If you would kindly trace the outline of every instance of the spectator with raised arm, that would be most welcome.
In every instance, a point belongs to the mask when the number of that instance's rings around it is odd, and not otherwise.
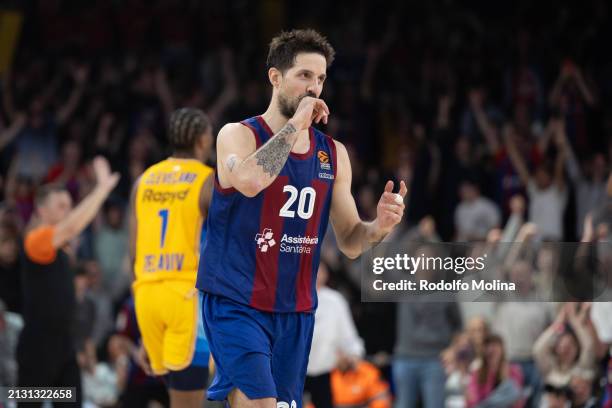
[[[27,120],[27,124],[14,138],[15,152],[18,161],[16,171],[17,176],[27,175],[37,182],[41,180],[47,173],[48,169],[54,164],[58,156],[58,128],[66,123],[78,107],[84,93],[89,70],[87,66],[73,65],[70,69],[70,75],[73,81],[73,86],[67,100],[54,111],[49,111],[50,99],[57,92],[54,81],[43,91],[29,101]],[[19,121],[20,116],[13,106],[12,95],[12,87],[9,75],[6,79],[8,86],[4,86],[4,96],[3,101],[9,117]]]
[[[567,303],[563,307],[555,320],[540,336],[534,345],[533,351],[536,362],[545,383],[556,386],[568,386],[574,369],[594,370],[595,366],[595,343],[587,324],[590,306],[589,304]]]
[[[228,108],[238,97],[238,84],[234,62],[235,57],[231,49],[224,47],[220,51],[218,56],[221,68],[221,72],[223,79],[223,87],[221,92],[217,98],[213,101],[211,105],[206,107],[206,111],[210,118],[213,126],[221,125],[223,116]]]
[[[470,108],[473,113],[476,123],[484,139],[487,153],[493,158],[495,168],[494,195],[495,199],[500,206],[505,217],[510,214],[510,202],[512,197],[524,193],[524,186],[521,182],[521,178],[519,173],[508,156],[510,152],[508,148],[500,139],[502,124],[494,121],[486,112],[483,106],[483,98],[480,91],[476,90],[472,90],[469,95],[468,99]],[[528,158],[528,162],[531,164],[539,163],[541,156],[541,146],[527,139],[523,136],[518,136],[515,145],[520,154]]]
[[[595,94],[585,79],[580,68],[575,62],[570,59],[566,59],[561,63],[559,76],[554,84],[550,94],[550,105],[557,106],[563,103],[563,97],[568,94],[578,97],[590,106],[594,106],[597,101]]]
[[[522,105],[526,107],[532,117],[540,117],[545,106],[544,85],[539,67],[530,57],[533,49],[533,40],[529,30],[523,28],[518,30],[516,37],[516,48],[514,62],[513,66],[506,70],[504,77],[504,102],[507,107]]]
[[[9,145],[20,132],[26,124],[27,118],[24,114],[15,115],[15,118],[7,128],[0,129],[0,154],[6,146]],[[0,173],[2,173],[5,169],[0,168]]]
[[[563,115],[567,125],[569,139],[572,144],[580,153],[585,152],[589,144],[589,131],[587,119],[590,109],[593,109],[598,103],[598,99],[594,89],[596,89],[585,77],[582,70],[578,64],[572,60],[568,58],[561,63],[559,75],[550,92],[549,101],[551,106],[556,109]]]
[[[493,99],[489,97],[489,93],[487,88],[481,85],[476,85],[469,89],[467,95],[467,106],[461,118],[460,130],[462,134],[467,135],[475,142],[480,138],[484,139],[490,149],[495,147],[490,144],[492,141],[491,137],[496,128],[495,123],[500,123],[503,118],[501,111],[494,105]],[[483,126],[486,122],[487,126]]]
[[[541,237],[545,239],[558,241],[563,239],[563,216],[568,197],[567,188],[565,184],[563,171],[566,153],[563,139],[565,130],[561,122],[555,131],[555,139],[558,150],[553,171],[544,164],[537,167],[533,175],[529,171],[526,163],[516,145],[516,135],[512,127],[508,126],[504,129],[504,139],[508,153],[514,167],[518,173],[522,184],[526,186],[529,200],[529,221],[535,224]]]
[[[473,142],[469,136],[463,135],[456,137],[453,131],[451,120],[451,113],[454,101],[451,96],[446,95],[439,98],[438,109],[433,136],[439,151],[440,176],[439,178],[437,198],[435,207],[438,211],[437,218],[440,235],[446,240],[451,240],[453,236],[454,224],[454,212],[460,200],[460,192],[457,187],[464,181],[470,179],[483,179],[484,172],[479,163],[478,150],[478,143]]]
[[[605,201],[607,195],[606,191],[607,179],[609,172],[609,167],[604,154],[600,152],[592,153],[587,162],[584,170],[582,170],[571,145],[567,139],[567,135],[565,133],[559,138],[567,153],[566,167],[571,181],[574,187],[576,200],[576,229],[578,237],[582,236],[584,221],[588,213],[596,209],[599,205]]]

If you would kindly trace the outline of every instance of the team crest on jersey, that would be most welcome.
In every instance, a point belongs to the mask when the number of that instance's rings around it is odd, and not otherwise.
[[[310,254],[312,253],[313,249],[319,242],[318,236],[303,235],[292,236],[284,233],[280,240],[280,246],[279,250],[281,253]],[[277,243],[274,238],[274,233],[270,228],[266,228],[260,233],[256,234],[255,241],[260,252],[267,253],[270,248],[275,246]]]
[[[277,244],[273,238],[273,231],[269,228],[265,228],[262,233],[256,234],[255,239],[259,249],[262,252],[267,252],[269,248],[274,246]]]
[[[328,153],[322,150],[318,150],[317,156],[319,160],[321,169],[327,170],[331,170],[331,165],[329,161],[330,161]]]

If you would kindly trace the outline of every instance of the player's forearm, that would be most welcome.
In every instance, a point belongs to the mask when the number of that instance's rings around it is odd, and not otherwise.
[[[295,126],[290,121],[285,126],[267,142],[244,160],[240,162],[237,156],[233,155],[229,156],[225,163],[228,170],[231,174],[234,188],[246,195],[252,197],[256,195],[271,184],[276,178],[281,171],[288,157],[293,146],[297,140],[298,132]]]
[[[110,193],[111,190],[103,186],[97,185],[92,192],[88,195],[70,212],[66,218],[57,225],[56,234],[61,242],[57,242],[60,245],[79,235],[95,217],[99,211],[102,205]]]
[[[354,259],[361,255],[364,250],[372,245],[382,241],[390,231],[381,229],[375,221],[366,222],[361,220],[343,239],[339,239],[339,248],[349,258]]]

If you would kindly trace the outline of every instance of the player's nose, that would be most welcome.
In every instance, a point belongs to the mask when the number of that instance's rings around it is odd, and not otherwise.
[[[307,94],[312,95],[315,97],[319,96],[322,90],[322,86],[319,84],[317,79],[315,79],[311,82],[310,82],[306,89]]]

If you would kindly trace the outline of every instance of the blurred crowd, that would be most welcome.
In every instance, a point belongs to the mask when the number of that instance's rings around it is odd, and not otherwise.
[[[94,182],[90,158],[104,154],[122,179],[95,222],[79,237],[75,278],[79,311],[75,324],[86,399],[97,406],[137,406],[140,397],[167,403],[162,382],[145,376],[134,363],[138,339],[130,293],[131,268],[127,255],[126,205],[132,183],[150,165],[169,154],[165,131],[170,111],[183,106],[201,107],[210,117],[217,131],[223,124],[263,113],[271,95],[265,68],[267,41],[282,28],[312,27],[324,33],[338,52],[322,97],[331,109],[330,121],[323,131],[347,145],[353,169],[353,191],[362,218],[373,219],[385,179],[404,180],[409,184],[406,216],[393,239],[429,242],[609,242],[612,224],[612,65],[605,38],[612,38],[609,5],[604,1],[475,3],[472,8],[453,0],[425,2],[336,2],[240,1],[120,0],[114,1],[32,0],[13,4],[24,15],[23,28],[11,67],[2,75],[0,95],[0,385],[14,383],[17,368],[12,357],[22,321],[18,261],[23,232],[32,218],[36,187],[51,182],[64,184],[76,202],[89,192]],[[507,254],[508,274],[523,290],[512,303],[361,303],[358,265],[341,257],[330,235],[322,257],[330,272],[330,284],[346,298],[364,348],[351,359],[339,358],[335,385],[352,379],[346,375],[366,362],[365,376],[378,377],[392,393],[397,407],[568,407],[611,407],[612,367],[609,350],[612,339],[612,306],[608,303],[531,303],[528,292],[557,255],[544,249]],[[388,406],[391,399],[360,401],[372,407]]]

